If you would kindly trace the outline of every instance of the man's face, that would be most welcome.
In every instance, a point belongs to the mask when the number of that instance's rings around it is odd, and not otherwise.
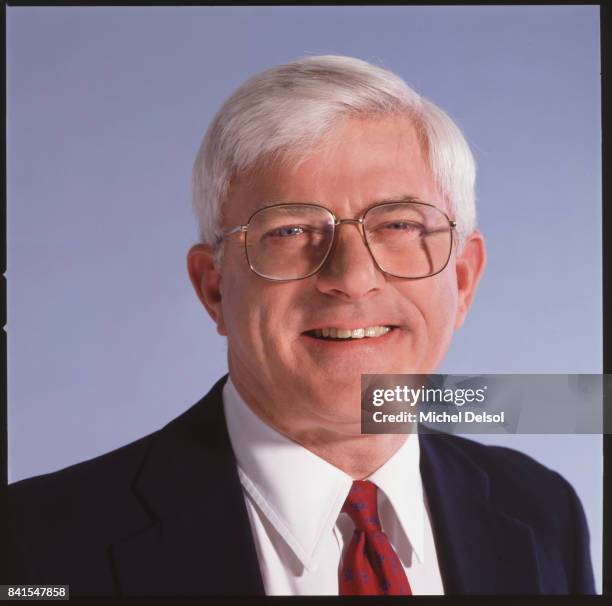
[[[299,432],[321,427],[352,433],[359,432],[361,373],[428,373],[434,371],[448,348],[453,332],[462,323],[484,263],[484,250],[480,234],[474,234],[458,259],[455,249],[447,267],[438,275],[418,280],[407,280],[384,275],[375,265],[364,242],[359,224],[347,223],[337,227],[336,245],[320,272],[306,279],[274,283],[251,272],[246,261],[242,235],[227,237],[220,274],[213,268],[205,247],[195,247],[190,254],[190,269],[193,282],[222,334],[228,337],[228,359],[231,376],[243,398],[280,430],[294,428]],[[273,164],[234,180],[224,207],[223,228],[244,224],[256,209],[281,202],[315,202],[330,209],[339,219],[359,218],[367,208],[379,202],[409,197],[432,204],[451,215],[425,161],[414,127],[405,118],[365,119],[352,118],[336,130],[337,144],[319,147],[296,167],[290,162]],[[345,340],[326,340],[314,338],[309,332],[320,328],[356,329],[378,326],[392,327],[384,336]]]

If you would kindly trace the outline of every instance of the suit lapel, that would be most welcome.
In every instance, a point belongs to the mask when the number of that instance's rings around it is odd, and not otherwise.
[[[243,495],[226,427],[222,404],[223,377],[202,400],[159,432],[155,437],[134,487],[137,497],[153,522],[143,529],[113,545],[112,550],[121,595],[264,595],[264,590]]]
[[[541,592],[539,573],[532,529],[528,525],[497,510],[489,501],[489,480],[486,473],[443,435],[419,434],[421,449],[421,473],[431,513],[438,558],[446,594],[533,594]]]

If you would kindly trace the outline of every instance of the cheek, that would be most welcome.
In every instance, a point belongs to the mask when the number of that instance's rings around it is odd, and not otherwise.
[[[236,345],[242,340],[248,337],[251,332],[251,326],[257,324],[256,317],[257,306],[249,303],[258,300],[256,289],[250,274],[252,274],[241,258],[235,259],[228,254],[223,261],[221,285],[221,308],[226,332],[230,343]]]
[[[289,295],[287,285],[276,285],[261,278],[250,272],[237,271],[235,266],[228,266],[223,291],[222,307],[229,345],[233,351],[245,359],[257,359],[259,364],[275,357],[282,357],[290,342],[288,332],[291,325],[291,310],[296,306],[291,304],[292,299]]]
[[[435,282],[434,283],[436,287],[436,295],[440,306],[446,310],[455,309],[457,304],[458,294],[456,280],[449,266],[446,270],[434,277]],[[436,281],[435,278],[440,278]]]
[[[458,304],[458,291],[455,281],[445,280],[441,286],[439,297],[441,305],[446,310],[449,323],[454,320]]]
[[[445,271],[436,276],[428,278],[413,284],[413,290],[408,296],[419,311],[426,330],[432,339],[444,339],[448,334],[452,334],[455,322],[458,300],[458,294],[456,286],[451,274]]]
[[[434,320],[436,327],[436,332],[443,347],[447,347],[451,339],[455,329],[458,305],[458,294],[455,282],[449,279],[441,280],[437,290],[437,303],[433,308]]]

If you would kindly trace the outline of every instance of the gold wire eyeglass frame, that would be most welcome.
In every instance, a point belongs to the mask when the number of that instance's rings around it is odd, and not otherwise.
[[[336,240],[337,227],[345,223],[355,223],[360,225],[362,238],[371,257],[376,267],[384,274],[401,279],[412,280],[424,279],[436,275],[444,270],[448,264],[455,239],[453,235],[457,225],[455,220],[450,219],[446,213],[433,204],[425,202],[408,201],[378,203],[367,208],[360,217],[352,219],[340,219],[329,209],[322,205],[313,203],[283,203],[267,205],[255,211],[249,218],[246,224],[238,225],[224,230],[218,239],[217,244],[221,243],[226,237],[237,234],[244,234],[244,248],[247,262],[252,272],[261,277],[270,281],[283,282],[305,279],[314,275],[322,269],[334,248]],[[306,275],[294,278],[274,278],[260,273],[252,265],[248,251],[248,229],[251,222],[256,215],[272,208],[287,208],[294,207],[317,208],[325,211],[333,218],[333,232],[328,249],[322,260],[314,270]],[[423,206],[431,208],[445,217],[450,230],[450,242],[448,254],[445,262],[439,270],[423,276],[413,277],[407,277],[391,273],[380,266],[369,244],[364,224],[365,219],[369,212],[385,206],[397,206],[403,204],[410,206]],[[447,230],[444,228],[428,232],[433,233]]]

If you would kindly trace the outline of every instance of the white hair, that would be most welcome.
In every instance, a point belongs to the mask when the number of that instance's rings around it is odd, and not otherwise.
[[[416,129],[435,181],[447,201],[456,221],[459,247],[476,226],[475,191],[475,162],[469,147],[460,130],[446,113],[411,89],[399,76],[385,69],[352,57],[327,55],[308,57],[263,71],[249,79],[230,96],[217,112],[204,137],[194,163],[192,181],[194,210],[198,221],[200,240],[215,248],[221,241],[221,210],[233,178],[240,173],[271,157],[304,157],[324,136],[349,115],[380,117],[388,115],[407,115]]]

